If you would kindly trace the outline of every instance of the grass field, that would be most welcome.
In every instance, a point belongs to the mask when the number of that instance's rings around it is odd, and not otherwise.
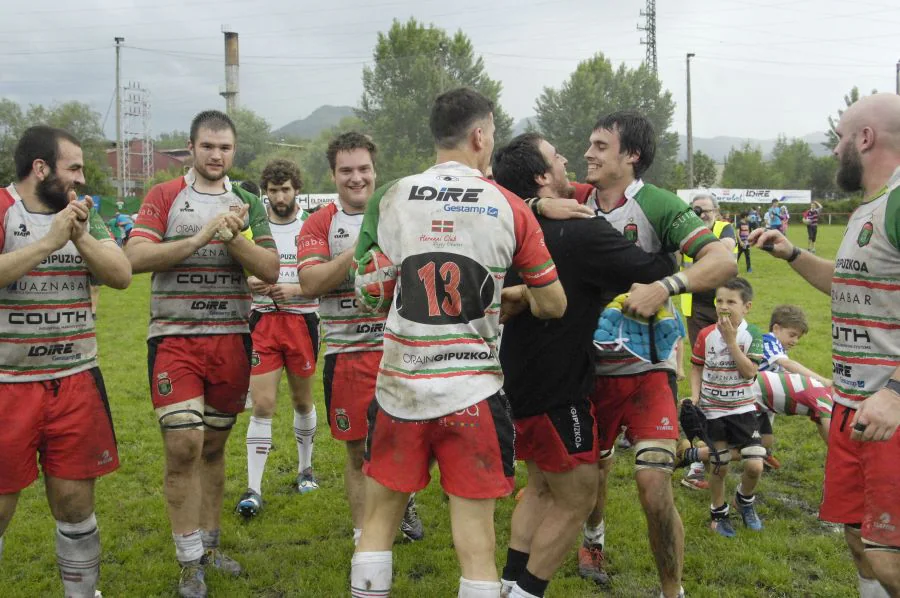
[[[707,527],[709,495],[681,488],[674,477],[676,502],[686,527],[685,589],[690,597],[838,597],[855,595],[856,576],[840,532],[817,521],[825,450],[810,421],[797,417],[776,420],[776,452],[783,469],[763,476],[757,501],[766,529],[757,535],[739,527],[737,538],[729,540],[713,535]],[[320,381],[314,384],[320,424],[314,459],[322,490],[301,497],[291,492],[297,460],[286,386],[282,384],[279,414],[273,427],[277,450],[270,455],[263,489],[267,504],[262,516],[246,524],[230,510],[246,485],[245,434],[248,416],[241,416],[226,450],[228,467],[222,547],[244,565],[250,576],[232,581],[210,572],[207,578],[212,597],[335,597],[348,595],[349,564],[353,549],[351,527],[342,485],[343,446],[331,439],[326,424]],[[105,598],[175,596],[178,570],[162,495],[162,445],[147,386],[145,339],[149,306],[149,276],[141,275],[124,293],[103,288],[98,323],[101,363],[111,401],[123,467],[97,484],[97,512],[103,543],[101,585]],[[576,576],[574,551],[551,584],[546,596],[575,598],[601,595],[626,598],[658,596],[658,584],[646,537],[646,528],[632,480],[632,453],[621,453],[611,480],[607,530],[612,588],[603,591]],[[62,594],[55,563],[52,521],[40,481],[23,492],[16,515],[7,533],[0,575],[0,597],[54,597]],[[419,543],[394,546],[394,596],[439,597],[456,596],[458,572],[450,536],[447,506],[435,482],[418,499],[427,537]],[[751,280],[757,295],[749,319],[764,328],[772,308],[779,303],[796,303],[805,309],[812,329],[791,355],[823,375],[830,370],[829,298],[808,286],[783,263],[754,250]],[[497,501],[497,565],[503,567],[513,499]],[[834,257],[843,228],[822,226],[819,233],[819,255]],[[794,225],[789,236],[805,248],[805,231]],[[731,475],[728,491],[732,493],[738,477]]]

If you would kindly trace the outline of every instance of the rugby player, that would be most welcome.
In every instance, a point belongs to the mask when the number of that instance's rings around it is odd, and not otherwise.
[[[56,522],[56,555],[65,597],[94,598],[100,570],[101,545],[94,509],[94,479],[117,469],[119,462],[116,441],[103,379],[98,366],[94,320],[91,316],[90,278],[117,289],[125,289],[131,281],[131,266],[90,201],[76,201],[75,186],[84,184],[83,155],[79,140],[64,130],[35,125],[24,132],[14,151],[17,181],[0,191],[0,358],[0,542],[0,556],[3,549],[3,534],[12,519],[20,492],[37,479],[39,456],[50,510]]]
[[[483,177],[494,147],[493,103],[475,90],[460,87],[437,97],[431,111],[430,127],[437,149],[436,165],[420,174],[406,177],[379,189],[369,203],[355,256],[360,261],[376,246],[400,269],[399,284],[386,321],[383,357],[378,375],[376,400],[369,413],[370,428],[366,454],[366,509],[362,536],[352,561],[351,596],[385,596],[390,593],[392,572],[392,538],[409,494],[425,487],[430,480],[429,464],[435,459],[441,473],[441,485],[448,495],[452,534],[461,569],[458,595],[464,598],[497,597],[501,588],[495,564],[494,502],[513,491],[513,428],[502,389],[503,377],[497,354],[501,290],[507,269],[515,267],[528,287],[523,292],[533,313],[544,318],[558,318],[565,312],[565,296],[535,218],[521,199]]]
[[[126,251],[135,272],[153,272],[151,287],[151,313],[148,342],[148,366],[152,401],[162,433],[166,464],[164,490],[177,558],[182,568],[178,589],[181,597],[206,597],[205,566],[234,575],[241,574],[241,566],[219,550],[220,522],[225,477],[224,446],[238,414],[244,409],[250,377],[251,343],[248,324],[251,300],[246,276],[254,276],[266,284],[275,284],[279,277],[279,263],[264,207],[259,199],[230,182],[226,175],[234,160],[236,128],[228,116],[215,110],[198,113],[191,124],[189,148],[194,162],[188,174],[151,188],[144,200]],[[249,227],[252,241],[241,232]]]
[[[829,432],[821,519],[844,525],[845,536],[859,574],[859,592],[863,598],[900,595],[900,519],[900,471],[895,465],[900,456],[900,435],[895,434],[900,421],[900,299],[900,119],[900,95],[881,93],[862,98],[843,113],[836,129],[839,141],[833,152],[840,162],[836,178],[840,187],[849,192],[862,191],[866,199],[850,218],[835,261],[820,258],[793,245],[778,230],[754,231],[749,238],[758,247],[770,248],[815,288],[832,296],[833,398],[835,404]]]
[[[674,466],[676,442],[678,438],[674,357],[656,364],[646,363],[624,352],[599,352],[592,398],[597,412],[604,414],[599,427],[601,476],[596,507],[585,524],[584,542],[580,552],[579,573],[600,583],[609,581],[603,569],[604,513],[606,498],[606,481],[612,465],[613,444],[621,426],[628,426],[627,436],[635,443],[635,474],[640,502],[647,518],[650,544],[661,582],[663,596],[670,598],[680,595],[684,545],[684,529],[673,501],[670,478]],[[648,119],[637,112],[623,111],[599,118],[590,136],[590,145],[585,155],[588,165],[586,181],[596,187],[586,203],[644,251],[670,253],[678,251],[695,261],[689,270],[647,285],[635,284],[624,308],[647,318],[667,303],[672,312],[670,298],[681,293],[711,290],[738,273],[732,252],[722,244],[684,202],[672,193],[644,182],[641,177],[653,162],[657,135]]]
[[[365,499],[365,479],[362,471],[368,427],[367,411],[375,396],[375,383],[381,358],[385,315],[362,313],[354,296],[353,277],[349,275],[355,246],[367,204],[374,191],[376,146],[369,137],[355,132],[347,132],[336,137],[329,145],[326,152],[339,199],[317,211],[304,223],[298,243],[298,263],[300,284],[308,296],[319,297],[325,353],[323,383],[328,421],[333,438],[345,443],[347,454],[344,472],[344,480],[353,526],[354,542],[358,541],[362,529]],[[412,496],[408,502],[400,528],[409,540],[419,540],[425,534]]]
[[[634,282],[652,282],[673,273],[675,263],[670,255],[645,253],[602,218],[582,220],[550,220],[538,218],[567,296],[567,309],[562,319],[546,322],[526,313],[506,321],[500,353],[505,380],[503,385],[511,406],[516,432],[516,457],[528,465],[528,485],[514,512],[506,564],[501,580],[510,597],[542,597],[550,579],[562,562],[595,502],[598,480],[596,415],[590,400],[592,335],[602,308]],[[523,198],[568,197],[576,191],[566,177],[566,159],[546,140],[534,132],[521,135],[494,153],[493,169],[497,183]],[[503,296],[519,295],[524,287],[508,285]],[[523,312],[528,303],[520,302]]]
[[[308,214],[298,206],[295,198],[302,186],[300,171],[294,163],[281,158],[268,162],[261,175],[261,184],[269,200],[267,208],[270,229],[278,250],[281,266],[278,284],[271,285],[252,275],[247,281],[253,296],[250,319],[253,345],[251,364],[250,393],[253,406],[246,436],[248,488],[238,503],[237,511],[245,517],[254,517],[262,507],[262,479],[268,455],[272,446],[272,423],[277,403],[277,394],[282,371],[286,369],[294,410],[293,427],[298,453],[298,472],[294,488],[302,495],[319,487],[312,468],[313,442],[317,427],[317,416],[312,395],[312,377],[315,372],[318,349],[318,300],[305,298],[297,279],[297,245],[302,225]]]

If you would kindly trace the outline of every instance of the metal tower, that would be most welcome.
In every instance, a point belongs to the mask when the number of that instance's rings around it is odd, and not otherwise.
[[[135,195],[154,174],[153,147],[150,112],[150,93],[138,83],[131,82],[123,90],[123,169],[124,173],[123,187],[124,195]]]
[[[644,26],[638,25],[638,30],[646,33],[646,37],[641,38],[641,44],[646,46],[646,53],[645,62],[655,75],[658,74],[657,63],[656,32],[656,21],[655,0],[646,0],[646,10],[640,11],[640,16],[645,17],[645,22]]]

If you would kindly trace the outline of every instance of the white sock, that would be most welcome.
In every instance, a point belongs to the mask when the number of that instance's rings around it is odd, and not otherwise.
[[[508,598],[512,589],[516,584],[515,580],[506,580],[501,577],[500,584],[501,582],[501,587],[500,598]]]
[[[461,577],[459,581],[459,587],[458,598],[496,598],[498,597],[502,587],[500,582],[486,581],[479,581],[469,580]],[[513,591],[518,586],[514,586]],[[515,596],[515,594],[510,594],[510,596]]]
[[[392,581],[392,551],[378,551],[376,552],[359,552],[353,555],[351,563],[351,598],[374,598],[389,597]]]
[[[298,472],[301,473],[307,469],[311,468],[314,438],[317,428],[317,414],[314,406],[308,414],[301,414],[295,410],[294,413],[294,433],[297,444],[299,461]]]
[[[190,563],[201,559],[204,553],[204,549],[200,529],[184,534],[172,534],[176,549],[176,556],[178,561],[183,564]]]
[[[889,598],[889,594],[879,582],[877,579],[873,579],[865,578],[858,574],[858,589],[860,598]]]
[[[705,473],[705,468],[703,463],[698,461],[691,463],[690,468],[690,475],[697,475]]]
[[[272,445],[272,418],[263,418],[251,416],[247,431],[246,443],[247,447],[248,481],[248,487],[261,495],[261,482],[268,455]]]
[[[354,528],[353,531],[353,541],[355,546],[358,545],[360,539],[362,534],[362,529],[358,528]]]
[[[680,587],[679,592],[676,597],[677,598],[684,598],[685,595],[683,587]],[[661,591],[659,598],[666,598],[664,592]]]
[[[586,521],[583,527],[584,540],[589,544],[598,545],[602,548],[605,544],[605,520],[603,520],[595,527],[589,527]]]
[[[58,566],[66,596],[93,598],[99,576],[100,556],[101,549],[99,532],[95,515],[91,514],[85,521],[73,524],[57,521],[56,548]]]

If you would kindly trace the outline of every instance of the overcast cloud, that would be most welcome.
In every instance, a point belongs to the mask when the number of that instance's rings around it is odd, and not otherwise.
[[[637,66],[645,55],[638,26],[642,0],[496,0],[489,2],[470,0],[390,0],[317,2],[282,0],[83,0],[68,9],[59,1],[26,4],[18,0],[0,0],[0,21],[4,26],[4,43],[0,55],[0,96],[25,104],[47,104],[75,99],[89,104],[107,118],[106,132],[114,136],[114,109],[109,110],[114,89],[114,36],[124,36],[123,82],[137,81],[152,92],[153,133],[185,128],[198,110],[225,105],[218,93],[224,85],[223,24],[240,34],[241,104],[264,116],[275,128],[305,116],[321,104],[356,105],[361,94],[361,70],[371,59],[378,31],[387,31],[392,20],[413,17],[451,31],[463,29],[485,61],[490,76],[503,82],[502,104],[517,120],[534,114],[534,102],[545,86],[558,87],[580,62],[600,50],[615,63]],[[841,105],[843,95],[855,84],[864,92],[894,90],[895,65],[900,57],[896,31],[900,23],[900,4],[891,0],[672,0],[660,0],[656,9],[659,77],[677,101],[674,129],[685,131],[685,53],[696,52],[692,68],[694,135],[702,137],[724,135],[769,138],[781,133],[797,137],[826,128],[826,117]]]

